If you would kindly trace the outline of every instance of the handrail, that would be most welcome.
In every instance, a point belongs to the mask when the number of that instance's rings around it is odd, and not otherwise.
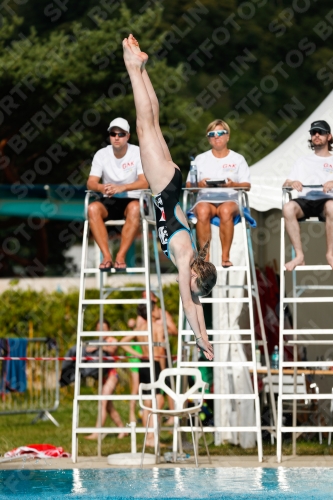
[[[140,207],[140,212],[141,218],[146,220],[150,224],[156,225],[154,212],[152,204],[152,195],[151,190],[141,190],[139,201]],[[91,190],[85,190],[86,193],[84,201],[84,214],[86,221],[88,218],[88,208],[90,201],[90,197],[93,196],[97,199],[99,198],[101,193]],[[149,212],[146,216],[145,212],[145,201],[147,201]]]
[[[147,190],[141,190],[139,202],[140,204],[140,213],[142,220],[146,220],[149,224],[156,225],[155,210],[154,212],[153,201],[153,195],[150,189],[145,189]],[[145,213],[145,208],[147,207],[148,209],[148,214]],[[146,201],[147,205],[145,207],[145,203]]]
[[[100,193],[97,192],[92,190],[85,190],[86,193],[84,201],[84,212],[85,220],[89,219],[88,218],[88,208],[90,200],[90,196],[94,196],[96,201],[97,198],[100,198]]]
[[[291,194],[294,189],[290,186],[282,186],[282,208],[288,202],[292,200],[292,196]],[[322,191],[323,189],[323,185],[321,184],[318,184],[314,185],[302,185],[303,188],[310,188],[317,189],[321,188]]]

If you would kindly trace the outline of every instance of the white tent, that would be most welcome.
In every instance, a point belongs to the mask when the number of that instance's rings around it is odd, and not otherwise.
[[[320,120],[326,120],[333,129],[333,90],[318,107],[304,122],[300,127],[279,146],[273,151],[250,168],[251,176],[251,190],[249,194],[250,207],[262,212],[275,208],[281,209],[282,201],[281,188],[288,175],[293,164],[299,157],[307,154],[311,154],[307,141],[309,134],[310,125],[313,121]]]

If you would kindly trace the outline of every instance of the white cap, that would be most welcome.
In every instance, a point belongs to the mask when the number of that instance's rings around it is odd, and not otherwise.
[[[128,134],[130,131],[130,127],[128,121],[120,117],[116,118],[117,119],[112,120],[107,130],[109,133],[112,128],[117,127],[127,132]]]

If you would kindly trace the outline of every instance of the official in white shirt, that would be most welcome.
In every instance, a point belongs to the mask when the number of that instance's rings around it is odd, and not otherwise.
[[[216,119],[207,126],[206,135],[212,149],[195,157],[195,163],[197,167],[198,187],[208,187],[206,180],[212,179],[225,180],[225,186],[220,189],[202,189],[199,193],[193,211],[197,218],[196,232],[200,247],[204,245],[207,240],[211,239],[211,233],[210,220],[215,216],[220,217],[220,238],[222,246],[222,266],[226,268],[233,265],[229,255],[234,232],[233,218],[239,213],[237,191],[229,188],[240,187],[250,188],[250,170],[244,157],[228,148],[228,143],[230,136],[230,129],[227,123],[220,119]],[[189,173],[186,183],[186,187],[191,187]]]
[[[118,271],[126,271],[126,254],[138,233],[140,226],[140,211],[139,204],[140,190],[149,188],[142,169],[139,147],[128,143],[130,136],[130,127],[126,119],[117,118],[110,122],[108,130],[110,138],[110,145],[101,149],[95,154],[87,184],[88,189],[102,193],[104,197],[100,200],[90,204],[88,210],[89,223],[93,236],[103,255],[103,259],[100,265],[100,271],[108,271],[113,267]],[[122,229],[120,247],[114,262],[110,253],[108,242],[108,236],[104,221],[111,220],[118,220],[123,218],[127,219]]]
[[[283,208],[283,214],[285,219],[286,229],[296,253],[296,258],[285,264],[287,270],[292,271],[296,266],[305,265],[304,255],[302,247],[300,230],[298,219],[313,217],[319,217],[320,220],[326,221],[326,227],[327,247],[326,258],[329,265],[333,268],[333,171],[332,138],[331,129],[328,123],[322,119],[311,123],[309,146],[314,151],[314,155],[303,156],[296,161],[292,168],[288,178],[283,185],[285,187],[291,187],[298,192],[298,197],[285,204]],[[303,185],[320,185],[320,188],[304,188]]]

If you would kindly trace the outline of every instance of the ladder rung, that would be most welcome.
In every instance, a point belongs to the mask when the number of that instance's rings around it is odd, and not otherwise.
[[[307,285],[301,286],[303,285],[298,285],[294,288],[297,290],[303,290],[301,291],[308,290],[332,290],[333,288],[333,286],[326,285]]]
[[[93,342],[87,342],[88,345],[93,346],[125,346],[123,345],[130,346],[136,346],[149,345],[149,342],[101,342],[95,341],[97,342],[91,341]],[[152,344],[160,346],[161,343],[154,343]]]
[[[129,427],[100,427],[102,428],[94,427],[77,427],[74,432],[77,433],[101,433],[105,434],[114,433],[118,433],[122,432],[130,434],[130,432],[131,432]],[[143,433],[147,432],[145,427],[139,428],[141,427],[136,427],[135,429],[136,433]],[[147,429],[151,432],[154,432],[154,428],[150,427]]]
[[[310,271],[327,270],[332,271],[332,270],[331,266],[327,265],[306,265],[302,266],[296,266],[294,270],[297,271]],[[285,268],[283,270],[287,272]]]
[[[211,399],[209,400],[220,399],[226,400],[231,399],[235,400],[240,399],[247,400],[252,400],[256,399],[256,395],[254,394],[208,394],[208,393],[204,395],[204,400]],[[201,398],[201,394],[197,393],[199,394],[191,394],[190,399],[192,399]]]
[[[139,395],[117,395],[111,394],[113,395],[81,395],[77,396],[77,400],[84,401],[96,401],[111,400],[109,401],[115,400],[126,401],[135,400],[139,400]],[[152,395],[145,395],[145,399],[153,399]]]
[[[248,270],[247,266],[232,266],[225,268],[221,266],[215,266],[217,271],[227,272],[240,271],[246,271]]]
[[[148,300],[139,298],[137,299],[86,299],[82,300],[82,305],[108,305],[115,304],[113,305],[138,304],[146,304]]]
[[[230,431],[231,432],[261,432],[261,427],[259,428],[254,426],[242,427],[241,426],[237,427],[232,426],[228,427],[212,426],[204,426],[203,428],[204,432],[226,432]],[[176,430],[186,432],[191,432],[191,427],[189,426],[181,426],[176,428],[178,429]],[[193,430],[196,431],[201,431],[201,427],[199,426],[193,426]]]
[[[283,303],[321,303],[333,302],[333,297],[291,297],[289,298],[285,298],[283,299]]]
[[[307,334],[314,335],[324,335],[333,334],[333,329],[288,329],[282,331],[283,335],[309,335]]]
[[[92,332],[85,331],[79,332],[79,336],[80,338],[91,337],[99,337],[99,336],[103,337],[112,336],[114,337],[119,336],[123,336],[121,337],[127,336],[131,334],[135,335],[136,337],[143,336],[147,336],[149,332],[145,331],[135,331],[129,330],[131,331],[90,331]]]
[[[122,369],[131,368],[139,368],[150,367],[150,363],[148,362],[142,362],[134,363],[136,362],[128,363],[130,362],[125,363],[115,362],[100,362],[102,363],[95,362],[93,363],[89,362],[89,364],[85,363],[79,363],[79,368],[100,368],[104,369],[111,368],[124,368]]]
[[[253,331],[246,329],[238,329],[236,330],[207,330],[207,334],[210,335],[251,335]],[[193,335],[193,334],[192,330],[181,330],[180,334],[185,335]]]
[[[333,432],[333,426],[299,426],[295,427],[291,426],[285,427],[284,426],[280,428],[281,432],[297,432],[301,431],[302,433],[305,432]]]
[[[143,267],[139,267],[135,268],[126,268],[126,270],[122,270],[122,274],[140,273],[144,273],[145,272],[145,268]],[[82,270],[84,274],[97,274],[101,272],[99,268],[86,268]],[[116,271],[113,267],[110,271],[110,273],[114,274],[117,272]]]
[[[279,395],[280,398],[284,400],[294,400],[321,399],[333,399],[333,394],[325,394],[321,393],[321,394],[310,393],[305,393],[303,394],[283,394]]]
[[[328,341],[322,340],[313,341],[303,340],[293,340],[291,341],[287,341],[286,344],[293,345],[299,345],[297,344],[304,345],[333,345],[333,341],[327,340]]]
[[[187,361],[181,361],[179,366],[186,367],[194,367],[198,368],[203,367],[230,367],[234,366],[241,367],[246,367],[253,368],[255,364],[255,363],[247,361],[248,362],[226,362],[218,361],[220,362],[208,361],[193,362]],[[91,363],[89,363],[89,367],[93,367]],[[134,363],[132,363],[133,368],[134,367]]]
[[[232,298],[226,297],[222,297],[224,298],[200,298],[200,302],[203,303],[249,303],[250,299],[249,297]]]
[[[251,342],[250,340],[246,341],[236,340],[232,340],[234,341],[210,341],[210,344],[214,345],[217,344],[251,344]],[[195,341],[191,341],[185,342],[186,341],[182,342],[186,345],[196,345],[196,343]],[[110,343],[109,344],[110,346]]]

